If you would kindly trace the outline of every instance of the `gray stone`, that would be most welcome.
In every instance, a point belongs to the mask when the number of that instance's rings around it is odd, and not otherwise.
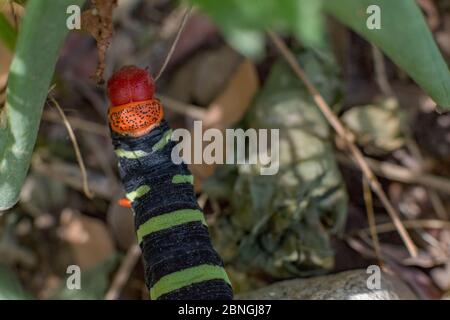
[[[385,273],[381,273],[381,284],[380,289],[369,289],[367,285],[367,281],[371,274],[366,273],[365,269],[353,270],[335,274],[310,278],[289,280],[278,282],[266,287],[250,292],[238,295],[236,299],[263,300],[362,300],[392,300],[417,299],[413,292],[399,279]]]

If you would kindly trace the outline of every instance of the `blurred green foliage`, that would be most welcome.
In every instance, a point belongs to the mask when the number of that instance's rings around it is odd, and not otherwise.
[[[389,58],[401,68],[426,91],[429,96],[441,107],[450,109],[450,74],[449,69],[436,44],[416,1],[410,0],[341,0],[337,1],[325,1],[325,10],[369,41],[380,48]],[[366,24],[367,17],[366,10],[371,5],[378,5],[381,11],[381,29],[369,30]]]
[[[320,45],[323,41],[323,26],[321,13],[322,5],[322,0],[261,0],[251,1],[233,0],[221,1],[199,0],[190,0],[192,3],[197,5],[209,15],[220,25],[225,36],[231,45],[246,55],[254,57],[258,57],[263,54],[265,42],[265,28],[273,28],[280,29],[295,35],[306,44],[312,46]]]
[[[109,275],[116,267],[120,257],[119,255],[115,254],[113,255],[89,270],[81,270],[81,289],[68,289],[65,280],[59,290],[54,296],[53,299],[71,300],[103,300],[109,285]]]
[[[342,0],[338,1],[282,0],[264,0],[252,1],[230,0],[224,1],[190,0],[213,18],[221,27],[230,44],[245,54],[253,56],[262,55],[265,43],[265,29],[272,28],[293,34],[307,47],[321,47],[324,43],[323,10],[332,15],[378,46],[395,62],[401,67],[442,107],[450,107],[450,76],[449,71],[415,2],[411,0]],[[6,105],[0,114],[0,211],[9,208],[16,202],[28,168],[43,107],[60,47],[68,31],[65,25],[67,6],[75,4],[81,5],[85,0],[60,0],[58,1],[32,1],[26,4],[26,14],[18,37],[16,50],[9,76]],[[378,30],[369,30],[366,26],[366,7],[372,4],[380,5],[382,14],[382,28]],[[14,47],[14,32],[3,16],[0,15],[1,37],[8,47]]]
[[[377,46],[421,86],[439,106],[450,109],[450,75],[448,67],[439,50],[416,2],[412,0],[338,0],[334,1],[306,0],[258,0],[252,1],[230,0],[226,1],[190,0],[190,2],[197,5],[218,23],[230,44],[245,55],[254,57],[263,56],[265,40],[264,31],[269,28],[292,34],[307,47],[316,47],[324,44],[323,12],[333,16],[346,25]],[[366,9],[371,5],[378,5],[381,13],[381,29],[370,30],[367,26],[367,20],[370,15]]]
[[[345,125],[355,133],[358,144],[362,146],[367,154],[380,156],[391,152],[403,146],[405,142],[403,133],[404,123],[404,117],[398,104],[396,99],[391,98],[377,104],[369,105],[357,106],[350,109],[343,114],[341,118]]]
[[[0,110],[0,210],[5,210],[13,206],[17,201],[29,167],[32,153],[35,143],[43,107],[47,96],[60,48],[69,30],[66,26],[66,8],[70,5],[75,4],[82,5],[85,0],[59,0],[57,1],[31,1],[27,3],[25,16],[18,36],[15,53],[9,72],[6,102],[5,106]]]
[[[0,12],[0,39],[5,45],[8,49],[12,51],[14,50],[17,34],[16,30],[15,29],[9,22],[6,18],[3,13]]]
[[[212,231],[214,242],[226,264],[234,269],[250,272],[263,272],[275,278],[287,278],[295,276],[306,276],[329,270],[333,267],[334,254],[330,244],[330,236],[342,232],[347,212],[347,194],[334,157],[329,125],[316,106],[307,90],[284,62],[277,62],[273,68],[265,85],[248,114],[245,127],[268,129],[275,128],[280,129],[280,172],[273,176],[261,176],[257,165],[218,168],[214,177],[203,186],[213,198],[230,199],[231,205],[229,212],[221,217],[213,227]],[[329,103],[336,102],[339,91],[338,70],[331,56],[319,52],[308,51],[301,54],[299,60],[314,83],[323,93]]]
[[[19,281],[14,273],[6,266],[0,265],[0,300],[22,300],[30,298],[24,291]]]

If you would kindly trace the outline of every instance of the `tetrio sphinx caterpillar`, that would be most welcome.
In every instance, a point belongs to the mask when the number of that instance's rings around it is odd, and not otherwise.
[[[150,291],[150,299],[233,299],[233,294],[230,282],[224,269],[222,260],[212,246],[204,216],[198,204],[193,188],[193,177],[184,163],[177,165],[171,161],[171,151],[175,144],[171,139],[172,131],[163,117],[163,108],[160,102],[153,97],[155,89],[153,80],[147,71],[133,66],[127,66],[115,73],[108,81],[108,93],[111,104],[108,115],[113,145],[119,161],[119,173],[126,192],[126,197],[131,203],[135,216],[135,226],[144,261],[146,284]]]

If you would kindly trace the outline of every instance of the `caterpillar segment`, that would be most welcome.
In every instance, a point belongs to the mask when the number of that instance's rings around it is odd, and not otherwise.
[[[154,84],[147,71],[133,67],[126,67],[116,72],[108,82],[108,92],[112,105],[109,109],[108,116],[111,132],[112,141],[119,163],[119,173],[126,192],[126,200],[121,199],[121,205],[132,207],[135,215],[135,227],[138,241],[142,251],[145,269],[146,284],[149,289],[151,299],[214,299],[221,300],[233,298],[232,288],[220,257],[212,246],[203,212],[198,205],[193,186],[193,177],[184,163],[174,164],[171,158],[171,153],[175,143],[170,139],[172,131],[164,119],[163,107],[159,101],[153,98]]]

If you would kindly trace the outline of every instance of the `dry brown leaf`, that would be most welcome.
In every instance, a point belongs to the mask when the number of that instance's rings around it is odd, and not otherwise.
[[[259,81],[256,68],[252,61],[246,59],[238,67],[222,93],[210,104],[203,120],[203,131],[212,128],[223,130],[232,126],[242,119],[244,115],[250,106],[253,99],[259,88]],[[196,177],[194,186],[197,191],[201,190],[202,181],[210,176],[214,173],[215,165],[201,164],[192,164],[190,169]]]
[[[82,269],[88,269],[93,267],[112,255],[115,251],[112,238],[105,224],[98,219],[92,218],[79,213],[67,208],[63,210],[61,217],[60,235],[68,244],[72,252],[75,263]]]
[[[250,60],[246,59],[240,65],[232,77],[224,91],[210,105],[204,119],[204,129],[213,128],[224,129],[228,128],[241,120],[249,107],[255,95],[259,88],[259,81],[255,65]]]
[[[92,0],[92,7],[82,13],[82,29],[92,35],[97,40],[98,57],[99,59],[97,68],[94,77],[98,83],[103,83],[103,74],[105,67],[105,62],[106,52],[109,46],[113,32],[113,11],[117,4],[117,0]]]

